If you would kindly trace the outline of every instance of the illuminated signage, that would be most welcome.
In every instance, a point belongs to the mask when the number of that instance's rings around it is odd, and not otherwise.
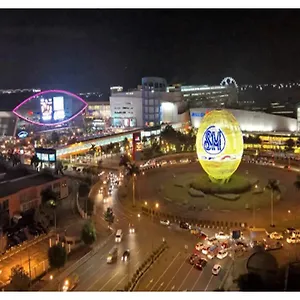
[[[58,120],[63,120],[65,118],[64,103],[64,97],[60,96],[61,97],[53,97],[53,109],[54,111],[53,118],[56,122]]]
[[[28,132],[24,131],[20,131],[17,135],[18,135],[18,137],[22,139],[27,137],[28,136]]]
[[[229,178],[237,169],[241,161],[243,153],[243,138],[241,130],[238,123],[232,114],[225,110],[213,110],[205,115],[202,120],[198,130],[196,144],[198,160],[206,173],[212,178],[218,180],[223,180]]]
[[[53,105],[52,100],[50,97],[49,99],[41,98],[40,100],[41,116],[43,121],[51,121],[52,119]]]
[[[200,112],[202,113],[192,112],[191,116],[194,117],[201,117],[201,118],[205,116],[205,113]]]

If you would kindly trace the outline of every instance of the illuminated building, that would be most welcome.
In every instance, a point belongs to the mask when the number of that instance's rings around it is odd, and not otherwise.
[[[262,112],[249,111],[232,109],[226,109],[231,112],[240,125],[240,127],[243,132],[255,132],[259,133],[264,132],[279,132],[292,133],[297,131],[297,120],[295,119],[282,116],[269,114]],[[207,108],[198,108],[190,109],[190,116],[192,125],[197,129],[200,125],[202,120],[206,113],[212,109],[205,107]]]
[[[197,133],[196,146],[198,159],[203,169],[209,176],[211,180],[225,182],[237,169],[241,161],[243,153],[243,137],[238,123],[232,114],[225,110],[212,110],[204,116]]]

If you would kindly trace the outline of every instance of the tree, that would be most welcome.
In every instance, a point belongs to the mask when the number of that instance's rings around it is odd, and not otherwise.
[[[290,138],[291,139],[287,139],[285,142],[285,144],[288,150],[292,150],[295,145],[295,141],[294,140]]]
[[[129,155],[124,154],[122,155],[121,155],[120,159],[119,166],[122,166],[127,167],[127,166],[131,161],[129,157],[127,156]]]
[[[37,156],[36,154],[32,156],[31,161],[31,166],[35,166],[33,167],[37,168],[40,162],[40,160]]]
[[[41,199],[43,204],[47,205],[52,208],[55,208],[57,204],[58,200],[57,194],[53,191],[51,187],[49,187],[41,191]]]
[[[107,222],[109,227],[113,224],[115,216],[114,215],[112,208],[108,207],[105,213],[104,214],[105,221]]]
[[[242,291],[264,291],[265,289],[265,287],[261,278],[259,275],[251,272],[249,273],[243,274],[238,277],[235,281],[237,284],[241,292]]]
[[[11,275],[10,277],[12,286],[15,291],[27,291],[29,288],[30,282],[30,278],[28,274],[21,265],[17,265],[11,268]]]
[[[146,136],[143,136],[142,140],[143,146],[144,148],[147,142],[147,140]]]
[[[129,142],[127,138],[125,137],[122,144],[123,144],[124,149],[127,149],[125,148],[129,147],[130,142]]]
[[[79,195],[80,197],[84,197],[88,195],[90,191],[90,189],[87,183],[80,183],[78,190]]]
[[[48,249],[48,259],[49,263],[52,268],[58,268],[56,269],[62,268],[65,264],[67,260],[67,254],[66,249],[60,244],[56,244],[58,245],[53,245],[52,247]]]
[[[55,131],[53,131],[51,135],[51,137],[52,143],[57,144],[59,141],[59,134]]]
[[[93,244],[96,240],[96,231],[94,226],[92,222],[88,221],[83,226],[81,233],[81,238],[84,243],[84,244],[89,245]]]
[[[271,226],[274,227],[274,194],[276,193],[280,194],[281,192],[279,185],[279,184],[278,180],[274,179],[269,179],[268,181],[268,185],[267,183],[266,188],[270,190],[271,194]]]
[[[53,212],[54,216],[54,224],[56,230],[56,209],[58,202],[58,198],[57,194],[53,191],[51,187],[49,187],[44,190],[41,191],[41,198],[42,204],[51,208]]]

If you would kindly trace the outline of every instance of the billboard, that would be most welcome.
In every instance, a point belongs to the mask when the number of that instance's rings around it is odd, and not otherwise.
[[[40,101],[41,115],[41,119],[44,121],[50,121],[52,120],[53,106],[52,100],[50,97],[49,99],[41,98]]]

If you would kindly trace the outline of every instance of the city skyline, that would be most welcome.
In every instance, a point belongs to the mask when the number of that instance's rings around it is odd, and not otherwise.
[[[0,77],[1,89],[34,86],[42,88],[58,88],[70,90],[95,90],[107,92],[112,85],[122,85],[125,89],[135,87],[144,76],[158,76],[166,78],[168,83],[207,84],[217,85],[225,76],[232,76],[239,83],[263,83],[297,81],[300,77],[299,70],[300,61],[297,55],[299,44],[295,39],[298,28],[297,20],[298,12],[290,10],[188,10],[99,10],[0,10],[0,24],[2,29],[0,35],[2,46],[0,52],[0,66],[3,71]]]

